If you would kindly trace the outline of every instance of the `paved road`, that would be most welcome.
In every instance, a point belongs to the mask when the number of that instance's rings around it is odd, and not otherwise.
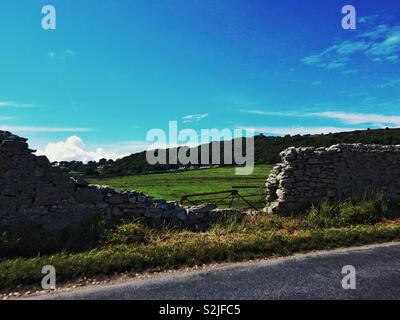
[[[321,252],[265,261],[233,264],[210,270],[161,276],[145,280],[136,280],[121,284],[81,289],[72,292],[48,296],[41,298],[60,299],[400,299],[400,243],[382,245]],[[353,265],[357,270],[356,285],[356,290],[344,290],[341,285],[343,276],[340,271],[344,265]]]

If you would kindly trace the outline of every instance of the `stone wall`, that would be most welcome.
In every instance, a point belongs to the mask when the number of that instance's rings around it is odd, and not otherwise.
[[[155,223],[170,223],[176,225],[203,225],[218,219],[221,213],[215,206],[210,204],[197,207],[184,208],[173,202],[153,198],[139,192],[118,191],[104,186],[88,185],[84,180],[71,178],[59,168],[53,167],[45,156],[37,156],[33,154],[34,150],[29,149],[27,139],[19,137],[8,132],[0,131],[0,225],[12,225],[22,221],[43,226],[50,229],[58,229],[73,223],[78,223],[94,216],[103,216],[110,220],[121,219],[125,217],[144,218],[148,219]]]
[[[315,148],[311,147],[303,148],[288,148],[280,153],[280,162],[272,170],[267,181],[266,200],[267,204],[264,210],[269,213],[277,213],[283,215],[287,215],[300,212],[311,204],[326,201],[336,201],[344,199],[359,199],[372,194],[381,193],[387,197],[396,200],[400,200],[400,146],[349,144],[339,144],[326,148]]]

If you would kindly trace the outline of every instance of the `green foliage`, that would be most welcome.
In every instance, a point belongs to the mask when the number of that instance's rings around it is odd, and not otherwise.
[[[42,254],[47,254],[62,251],[73,252],[80,251],[84,251],[97,246],[106,229],[105,224],[103,219],[98,217],[93,217],[78,224],[74,224],[56,231],[51,231],[42,227],[32,225],[31,223],[22,221],[18,224],[11,227],[7,226],[0,226],[0,257],[31,256]]]
[[[146,227],[142,223],[138,222],[129,223],[118,225],[115,229],[107,231],[103,241],[105,245],[115,244],[119,244],[126,243],[124,244],[143,243],[146,241]]]
[[[374,224],[381,221],[385,218],[388,218],[400,215],[400,206],[397,204],[391,203],[382,196],[377,196],[375,197],[356,202],[350,200],[336,203],[325,202],[317,205],[313,205],[307,212],[304,217],[303,226],[309,228],[343,227],[360,224]]]
[[[254,141],[255,151],[255,164],[272,164],[277,162],[279,153],[283,150],[291,146],[300,147],[326,147],[340,143],[388,144],[386,145],[400,144],[400,129],[388,129],[360,130],[350,132],[310,135],[299,135],[279,137],[259,135],[255,137]],[[104,166],[104,159],[102,163],[91,163],[78,166],[75,162],[70,165],[63,163],[66,168],[70,167],[72,171],[79,171],[90,175],[97,172],[93,172],[93,166],[100,168],[101,174],[110,175],[135,175],[153,172],[164,172],[170,170],[175,170],[181,167],[189,167],[181,164],[162,164],[150,165],[146,159],[146,152],[139,152],[112,162],[111,160]],[[197,152],[201,160],[201,147],[197,147]],[[220,154],[223,155],[223,143],[220,144]],[[242,139],[243,145],[246,143],[246,139]],[[224,165],[223,158],[220,165]],[[167,148],[167,156],[170,150]],[[212,152],[210,152],[210,160],[212,156]]]

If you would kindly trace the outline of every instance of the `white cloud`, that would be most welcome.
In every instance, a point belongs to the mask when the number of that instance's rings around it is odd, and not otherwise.
[[[87,150],[87,147],[79,136],[72,136],[63,141],[52,143],[48,143],[43,150],[38,150],[37,153],[39,155],[46,155],[50,161],[69,161],[76,160],[85,162],[92,161],[97,161],[103,158],[110,159],[115,159],[120,158],[129,154],[118,154],[113,152],[107,151],[102,148],[98,148],[94,150]]]
[[[66,128],[58,127],[60,128],[54,127],[46,127],[24,126],[16,126],[4,125],[0,125],[0,130],[7,131],[9,131],[17,134],[20,133],[46,133],[67,132],[88,132],[93,130],[89,128]]]
[[[22,103],[11,101],[0,101],[0,107],[8,107],[23,108],[27,108],[32,107],[35,105],[27,103]]]
[[[76,52],[70,49],[68,49],[64,51],[65,53],[66,54],[74,56],[77,55],[74,53]]]
[[[376,15],[364,16],[359,18],[358,21],[359,23],[364,24],[368,24],[373,22],[379,19],[380,18],[382,18],[379,15],[375,14]]]
[[[131,141],[124,141],[116,143],[111,144],[93,145],[94,148],[101,148],[107,150],[107,152],[116,154],[120,157],[131,154],[141,152],[147,150],[147,149],[151,143],[151,142],[142,141],[138,140],[133,140]]]
[[[376,87],[381,88],[383,88],[381,89],[388,88],[393,88],[400,89],[400,78],[398,79],[393,79],[384,83],[381,84]]]
[[[327,70],[341,69],[342,70],[346,68],[351,57],[355,56],[358,54],[377,62],[387,61],[391,63],[397,63],[400,61],[399,57],[400,51],[400,26],[389,26],[385,24],[379,24],[373,29],[360,35],[355,37],[351,40],[347,40],[331,46],[319,53],[305,57],[301,60],[303,64],[311,66],[323,68]],[[362,21],[366,22],[368,20],[366,16]]]
[[[188,115],[183,117],[182,119],[185,120],[182,122],[186,123],[197,122],[208,117],[208,114],[194,114],[192,115]]]
[[[345,41],[335,47],[337,54],[342,55],[348,55],[353,54],[357,52],[361,52],[369,48],[370,45],[368,43],[361,41],[357,41],[353,42],[349,41]]]
[[[400,116],[391,115],[373,114],[355,113],[351,113],[332,111],[307,113],[305,112],[302,113],[298,112],[272,112],[256,110],[241,110],[239,111],[251,114],[271,116],[301,117],[316,117],[334,119],[342,121],[343,123],[352,124],[372,124],[377,127],[388,126],[400,126]]]
[[[358,70],[354,69],[348,69],[350,70],[345,70],[341,72],[342,74],[346,75],[350,74],[354,74],[358,73]]]
[[[298,112],[279,112],[271,111],[255,110],[251,110],[241,109],[238,111],[245,113],[258,115],[275,116],[302,116],[302,114]]]
[[[391,57],[395,55],[395,53],[398,53],[400,48],[400,38],[397,36],[390,36],[380,42],[372,44],[369,49],[364,53],[367,55],[373,57]]]
[[[58,52],[52,51],[48,52],[48,56],[52,59],[63,60],[68,57],[76,56],[76,52],[70,49],[66,49],[68,50],[64,50],[56,51]]]
[[[322,112],[318,113],[310,113],[309,116],[314,116],[335,119],[340,120],[346,123],[351,124],[364,124],[368,123],[375,124],[381,126],[383,124],[396,126],[400,126],[400,116],[391,116],[376,114],[349,113],[339,112]]]

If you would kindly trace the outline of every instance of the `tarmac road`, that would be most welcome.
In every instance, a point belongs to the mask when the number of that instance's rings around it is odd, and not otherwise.
[[[225,265],[214,269],[169,274],[143,280],[134,280],[126,283],[79,289],[69,292],[36,297],[38,299],[172,299],[205,299],[209,300],[220,299],[400,299],[400,243],[387,244],[319,252],[257,262],[238,263]],[[342,286],[342,280],[345,275],[341,273],[344,265],[351,265],[355,267],[356,273],[356,290],[344,290]]]

